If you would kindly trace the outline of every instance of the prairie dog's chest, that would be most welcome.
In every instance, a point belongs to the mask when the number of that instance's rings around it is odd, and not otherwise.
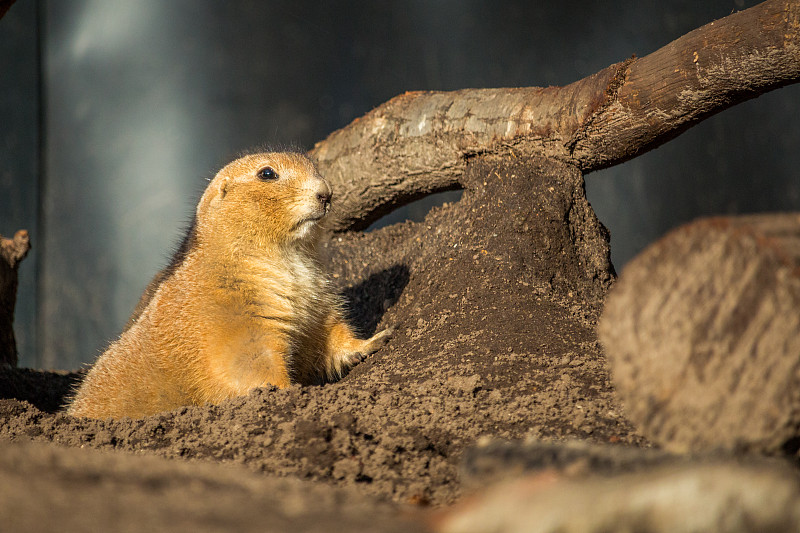
[[[226,377],[238,384],[258,366],[277,367],[288,364],[295,353],[306,349],[310,338],[321,336],[326,316],[330,313],[333,303],[327,280],[316,262],[302,257],[286,258],[276,264],[270,257],[265,260],[249,257],[222,271],[217,284],[221,289],[210,307],[215,311],[204,329],[204,345],[212,358],[214,367],[221,369]]]
[[[305,329],[309,322],[317,321],[323,307],[330,306],[331,299],[329,283],[317,260],[298,254],[281,257],[279,262],[272,258],[265,260],[252,260],[247,267],[247,272],[244,276],[248,288],[245,292],[250,294],[246,302],[251,312],[261,316],[272,316],[295,328]]]

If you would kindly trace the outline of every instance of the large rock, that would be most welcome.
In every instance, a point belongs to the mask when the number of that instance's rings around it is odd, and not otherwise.
[[[675,452],[698,451],[718,448],[767,453],[797,453],[800,431],[800,214],[788,214],[708,219],[679,228],[645,250],[626,267],[608,296],[599,326],[599,336],[611,364],[614,383],[630,418],[648,438]]]

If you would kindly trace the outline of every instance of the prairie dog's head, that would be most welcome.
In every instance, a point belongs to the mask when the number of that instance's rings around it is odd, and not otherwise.
[[[213,179],[200,200],[197,210],[197,226],[199,232],[212,232],[222,237],[240,241],[240,236],[259,245],[290,243],[301,240],[313,239],[318,233],[318,222],[328,213],[331,197],[331,187],[319,174],[312,161],[300,153],[284,152],[247,155],[225,166]]]

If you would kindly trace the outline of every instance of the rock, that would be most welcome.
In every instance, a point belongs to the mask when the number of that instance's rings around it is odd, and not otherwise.
[[[800,530],[800,481],[795,472],[765,464],[744,466],[733,463],[709,463],[655,468],[644,472],[608,477],[570,478],[552,469],[500,484],[439,514],[434,521],[434,528],[441,533],[514,533],[635,531],[641,533],[675,533],[709,531],[729,533],[758,531],[793,532]]]
[[[629,417],[646,437],[670,450],[680,452],[725,449],[772,454],[797,453],[800,430],[800,214],[777,214],[702,220],[677,229],[645,250],[626,267],[608,296],[599,326],[599,336],[611,366],[614,384]]]

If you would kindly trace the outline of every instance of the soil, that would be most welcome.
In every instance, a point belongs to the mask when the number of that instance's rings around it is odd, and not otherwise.
[[[79,374],[20,369],[0,371],[0,445],[7,451],[30,441],[69,447],[135,453],[143,468],[168,468],[145,454],[182,462],[238,464],[243,478],[298,483],[308,488],[306,504],[315,509],[339,508],[342,500],[363,498],[382,517],[405,513],[407,505],[448,506],[465,494],[458,467],[466,450],[486,439],[573,440],[647,448],[648,444],[624,417],[611,385],[607,363],[596,339],[595,326],[605,293],[615,277],[608,255],[608,236],[586,201],[579,171],[552,160],[506,158],[502,161],[475,158],[468,167],[461,201],[433,209],[422,222],[397,224],[374,231],[334,234],[325,247],[333,275],[349,302],[353,321],[365,335],[391,325],[396,331],[388,346],[358,365],[340,382],[323,386],[260,389],[217,406],[188,407],[138,420],[92,420],[71,418],[57,411]],[[53,460],[42,460],[21,478],[19,490],[41,495],[42,489],[24,481],[51,469]],[[71,459],[99,472],[102,455],[92,450],[68,450]],[[138,468],[115,470],[117,476],[142,476]],[[374,530],[391,530],[396,522],[376,520]],[[321,490],[349,495],[336,499],[318,497]],[[47,453],[36,447],[32,457]]]

